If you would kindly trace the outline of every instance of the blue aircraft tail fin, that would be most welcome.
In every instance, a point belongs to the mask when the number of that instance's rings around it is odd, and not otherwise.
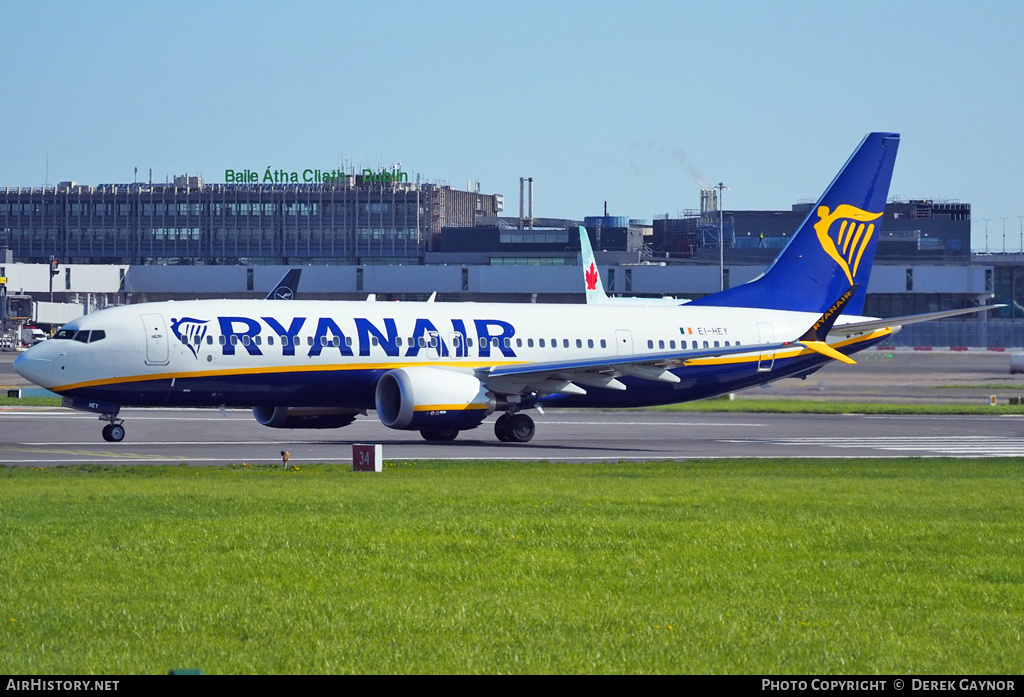
[[[801,224],[796,233],[765,273],[751,282],[692,301],[690,305],[745,307],[816,312],[823,313],[851,286],[858,287],[844,309],[853,314],[862,314],[866,290],[883,217],[900,136],[895,133],[870,133],[865,138]]]
[[[270,292],[265,299],[276,299],[293,300],[297,290],[302,269],[290,269],[282,279]]]

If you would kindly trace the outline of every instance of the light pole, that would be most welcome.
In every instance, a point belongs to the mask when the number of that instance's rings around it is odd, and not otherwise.
[[[985,253],[988,253],[988,222],[992,219],[988,218],[984,218],[985,226]]]
[[[720,233],[719,237],[720,259],[720,291],[724,289],[724,210],[722,198],[722,191],[728,188],[723,183],[719,182],[716,186],[718,190],[718,201],[720,216]]]
[[[1021,238],[1020,252],[1024,254],[1024,216],[1020,215],[1016,217],[1018,217],[1021,226],[1020,229],[1020,240]]]
[[[1007,253],[1006,252],[1006,222],[1009,217],[1001,217],[1003,224],[1003,254]]]

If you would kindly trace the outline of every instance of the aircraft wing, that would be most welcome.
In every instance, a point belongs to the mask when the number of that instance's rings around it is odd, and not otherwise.
[[[513,394],[534,391],[545,393],[585,394],[584,386],[623,390],[627,387],[615,378],[627,375],[644,379],[674,383],[680,382],[680,378],[668,370],[696,359],[744,354],[765,353],[803,345],[799,342],[778,342],[778,343],[692,349],[601,358],[504,365],[478,371],[482,382],[493,391],[506,394]]]
[[[844,324],[836,323],[833,327],[833,332],[845,332],[849,333],[901,326],[975,313],[1006,307],[1005,303],[973,308],[927,313],[849,323]]]

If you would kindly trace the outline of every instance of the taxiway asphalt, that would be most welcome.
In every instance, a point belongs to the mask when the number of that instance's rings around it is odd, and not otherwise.
[[[382,443],[385,461],[433,458],[575,461],[599,461],[725,457],[761,457],[1024,456],[1024,416],[904,416],[741,414],[641,411],[549,410],[545,417],[536,416],[537,432],[533,441],[525,444],[502,444],[493,436],[493,415],[478,429],[464,432],[453,443],[426,443],[417,432],[393,431],[382,426],[371,412],[346,428],[333,430],[277,430],[258,425],[248,410],[124,409],[126,440],[109,444],[100,437],[102,422],[94,415],[57,408],[12,407],[0,407],[0,464],[22,466],[161,463],[226,464],[281,462],[280,451],[288,451],[291,463],[351,462],[352,443]],[[859,366],[831,364],[804,381],[791,379],[741,393],[740,397],[878,402],[986,403],[993,394],[1004,404],[1007,396],[1024,393],[1024,378],[1009,373],[1010,353],[875,351],[858,354]],[[28,386],[9,369],[14,354],[0,355],[0,386]]]

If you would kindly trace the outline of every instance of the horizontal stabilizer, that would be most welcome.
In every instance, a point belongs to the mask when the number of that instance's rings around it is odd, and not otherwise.
[[[800,343],[807,348],[824,356],[849,364],[856,364],[855,360],[833,348],[823,341],[801,341]]]

